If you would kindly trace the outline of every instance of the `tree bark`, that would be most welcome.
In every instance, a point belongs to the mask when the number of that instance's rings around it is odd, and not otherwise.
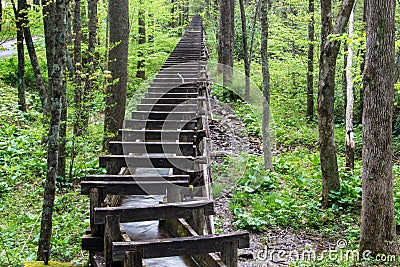
[[[354,100],[353,81],[353,76],[352,72],[354,51],[353,47],[352,40],[354,36],[354,7],[349,18],[349,38],[350,42],[348,46],[348,52],[346,66],[346,81],[347,87],[346,94],[347,92],[346,111],[346,170],[353,170],[354,168],[355,141],[354,140],[353,117]]]
[[[144,65],[145,61],[143,59],[143,55],[144,57],[142,50],[143,50],[143,46],[146,42],[146,32],[145,15],[145,11],[143,5],[144,5],[143,0],[139,0],[138,21],[138,31],[139,37],[138,41],[139,47],[138,55],[139,59],[137,65],[137,70],[136,77],[145,80],[145,74]]]
[[[48,60],[49,88],[50,123],[48,137],[47,166],[47,170],[44,193],[44,197],[40,236],[38,246],[37,260],[44,260],[44,253],[50,253],[50,245],[52,233],[52,222],[55,192],[55,188],[58,165],[59,132],[60,126],[62,103],[61,105],[62,94],[66,85],[64,79],[66,40],[66,22],[67,0],[60,0],[55,2],[48,0],[43,0],[43,13],[45,24],[45,33],[46,51]]]
[[[109,13],[108,11],[110,26],[110,39],[111,49],[109,53],[109,59],[108,68],[111,73],[113,80],[106,89],[105,101],[106,105],[105,112],[104,131],[105,135],[104,137],[103,148],[108,150],[108,145],[109,141],[118,139],[117,135],[120,128],[122,128],[125,114],[127,75],[128,51],[129,15],[128,6],[128,0],[117,0],[109,2]]]
[[[48,94],[46,86],[44,81],[39,63],[37,56],[30,29],[27,11],[29,7],[26,0],[18,0],[21,2],[21,6],[23,11],[23,26],[24,38],[30,59],[30,60],[35,77],[41,101],[43,113],[46,115],[49,115],[48,105],[47,104],[48,98]]]
[[[234,38],[233,34],[234,26],[233,16],[234,8],[233,0],[219,0],[220,18],[219,41],[219,58],[218,62],[223,65],[223,86],[227,88],[232,78],[233,70],[233,53],[234,43],[233,45]]]
[[[260,8],[261,0],[258,0],[256,4],[256,8],[253,19],[252,31],[250,44],[249,53],[249,62],[250,66],[251,66],[253,55],[254,37],[255,37],[256,25],[257,19],[259,12]]]
[[[25,83],[24,79],[25,69],[24,48],[23,21],[23,17],[22,6],[20,1],[18,1],[18,5],[17,7],[14,1],[15,0],[11,0],[14,13],[16,23],[17,39],[17,55],[18,59],[17,78],[18,103],[18,107],[22,112],[26,112],[25,88]]]
[[[311,16],[308,25],[308,57],[307,80],[307,111],[306,113],[309,121],[312,121],[314,117],[314,75],[313,77],[314,71],[314,40],[315,42],[314,33],[314,28],[315,18],[314,14],[315,8],[314,0],[309,0],[309,4],[308,11]]]
[[[322,176],[322,202],[323,206],[328,206],[329,192],[338,189],[340,185],[336,152],[334,140],[334,106],[335,80],[336,62],[340,47],[340,41],[336,39],[331,40],[327,37],[332,34],[337,35],[343,33],[347,24],[350,14],[354,4],[354,0],[344,0],[337,16],[335,25],[332,24],[332,11],[331,0],[321,1],[321,21],[322,25],[321,30],[320,65],[319,75],[318,94],[318,122],[319,138],[320,156]]]
[[[75,114],[74,125],[73,130],[74,136],[80,136],[82,133],[82,120],[81,116],[82,106],[82,82],[81,75],[82,67],[81,69],[82,64],[81,43],[82,38],[81,31],[81,0],[75,0],[73,10],[73,23],[74,47],[73,58],[75,70],[75,74],[74,101]]]
[[[399,254],[396,233],[396,226],[394,212],[392,161],[392,115],[394,95],[395,49],[395,0],[366,0],[366,26],[367,46],[365,67],[363,77],[364,93],[363,127],[363,141],[362,206],[360,240],[360,252],[368,250],[374,255],[380,253],[387,255],[394,255]]]
[[[98,4],[98,0],[88,0],[88,29],[89,33],[88,38],[88,46],[86,54],[86,63],[85,67],[86,71],[86,76],[84,88],[84,92],[82,96],[82,107],[81,111],[82,129],[87,129],[89,120],[89,114],[90,104],[92,101],[95,88],[95,83],[93,82],[96,78],[93,77],[97,64],[95,54],[97,39],[98,10],[97,6]]]
[[[3,17],[3,4],[1,0],[0,2],[0,31],[2,31]]]
[[[268,59],[268,20],[268,0],[261,0],[260,20],[261,24],[261,50],[262,68],[263,84],[262,88],[263,94],[263,111],[262,128],[263,142],[264,164],[266,169],[272,170],[272,160],[271,141],[270,124],[269,126],[270,118],[270,77]]]
[[[245,70],[245,100],[248,101],[250,97],[250,71],[249,56],[248,51],[247,30],[246,17],[244,5],[244,0],[239,0],[241,15],[242,33],[243,51],[243,55]]]

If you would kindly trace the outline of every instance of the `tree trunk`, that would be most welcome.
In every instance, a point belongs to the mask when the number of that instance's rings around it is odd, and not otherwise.
[[[65,178],[66,176],[66,160],[67,156],[66,151],[67,123],[67,119],[68,115],[67,104],[66,85],[63,88],[61,100],[61,118],[59,136],[59,141],[58,162],[58,168],[57,175],[60,177]],[[68,53],[67,51],[66,54]]]
[[[342,84],[343,104],[343,112],[344,122],[346,119],[347,99],[347,65],[348,59],[347,55],[349,48],[347,42],[344,42],[343,49],[343,54],[344,52],[343,59],[343,63],[342,80]]]
[[[319,75],[318,94],[318,122],[319,138],[320,156],[322,176],[322,202],[323,206],[328,206],[329,192],[338,189],[340,185],[335,145],[334,140],[334,106],[335,80],[336,62],[340,47],[340,42],[337,40],[329,40],[328,36],[331,34],[342,34],[344,31],[354,4],[354,0],[344,0],[341,6],[337,17],[335,26],[332,25],[332,13],[331,0],[321,1],[321,21],[322,25],[321,30],[320,65]]]
[[[144,60],[143,59],[143,46],[146,42],[146,34],[145,15],[145,11],[143,5],[144,5],[143,0],[139,0],[138,21],[138,31],[139,37],[138,41],[139,47],[138,55],[139,59],[137,65],[137,70],[136,77],[145,80]]]
[[[89,116],[90,104],[92,101],[95,88],[95,84],[93,81],[93,75],[95,71],[97,63],[95,57],[95,53],[97,38],[97,27],[98,21],[97,14],[98,7],[97,9],[98,0],[88,0],[88,29],[89,33],[88,40],[88,45],[86,57],[86,77],[85,82],[84,93],[82,97],[82,107],[81,111],[82,129],[87,129],[89,120]]]
[[[174,0],[171,0],[171,17],[170,26],[171,28],[175,28],[176,26],[176,4]]]
[[[66,0],[60,0],[55,2],[48,0],[43,0],[43,14],[46,26],[45,33],[46,51],[48,60],[49,88],[50,121],[48,137],[47,170],[44,192],[44,197],[40,236],[38,246],[37,260],[41,261],[44,260],[44,254],[50,253],[50,245],[52,233],[52,221],[55,193],[55,188],[58,165],[59,132],[60,128],[61,112],[61,107],[62,94],[66,85],[64,81],[65,58],[66,44],[66,17],[67,5]]]
[[[307,111],[306,113],[309,121],[312,121],[314,117],[314,61],[314,40],[315,42],[314,33],[314,28],[315,18],[314,13],[315,9],[314,0],[309,0],[309,4],[308,11],[311,16],[310,20],[308,24],[308,57],[307,80]]]
[[[269,126],[270,118],[270,77],[268,59],[268,1],[266,0],[261,0],[261,10],[260,14],[261,30],[261,50],[262,68],[263,84],[262,88],[263,94],[263,110],[262,129],[263,141],[264,163],[266,169],[272,170],[272,160],[271,141],[270,124]]]
[[[395,49],[395,0],[366,0],[366,31],[367,41],[366,60],[363,78],[363,83],[365,92],[364,97],[363,126],[363,140],[362,207],[360,239],[360,252],[368,250],[374,255],[380,253],[387,255],[394,255],[399,254],[396,233],[396,226],[394,212],[392,160],[392,115],[394,95]]]
[[[256,4],[256,8],[255,13],[253,19],[252,31],[250,44],[249,55],[249,62],[250,66],[251,66],[253,55],[253,49],[255,33],[256,29],[256,25],[257,19],[259,12],[260,8],[261,0],[258,0]]]
[[[245,100],[248,101],[250,97],[250,67],[249,60],[248,47],[247,34],[246,17],[244,5],[244,0],[239,0],[241,14],[242,30],[243,53],[243,56],[245,68]]]
[[[233,64],[234,34],[234,22],[233,18],[234,6],[234,1],[232,0],[224,1],[226,0],[219,0],[220,18],[219,41],[219,58],[218,62],[223,65],[223,86],[228,87],[231,81],[233,72]],[[231,95],[230,91],[228,95]]]
[[[349,19],[349,38],[350,42],[348,46],[348,51],[346,69],[346,81],[347,87],[346,94],[347,92],[346,111],[346,170],[353,170],[354,168],[355,141],[354,140],[353,117],[354,99],[353,78],[352,69],[354,52],[353,47],[352,40],[354,36],[354,7]]]
[[[28,14],[27,16],[27,11],[29,7],[26,0],[19,0],[21,3],[23,11],[23,26],[24,38],[29,55],[32,67],[35,77],[41,101],[43,113],[46,115],[49,115],[48,105],[47,104],[48,98],[48,94],[44,80],[41,71],[34,44],[33,41],[29,25]]]
[[[109,53],[109,62],[108,68],[114,81],[110,83],[106,90],[105,101],[106,105],[105,110],[104,133],[105,133],[103,145],[104,149],[108,150],[108,145],[109,141],[118,139],[117,135],[120,128],[122,128],[125,114],[127,75],[128,49],[129,19],[128,0],[116,0],[109,2],[109,11],[108,11],[110,27],[110,39],[111,49]]]
[[[3,16],[3,4],[1,0],[0,2],[0,31],[2,31]]]
[[[360,113],[359,119],[358,117],[357,122],[360,126],[362,123],[362,119],[364,100],[364,90],[363,86],[361,86],[359,94],[360,100],[359,99],[360,110],[359,115]],[[364,71],[365,65],[365,56],[366,58],[365,50],[361,49],[360,56],[361,60],[362,58],[360,65],[360,71],[361,75]],[[366,5],[364,1],[363,17],[363,21],[365,24],[366,20]]]
[[[12,5],[15,17],[16,22],[17,38],[17,53],[18,61],[17,78],[18,100],[18,107],[22,112],[26,112],[25,88],[24,76],[25,70],[24,50],[23,19],[23,12],[22,3],[18,0],[18,8],[15,4],[14,0],[12,0]]]
[[[74,125],[73,130],[74,136],[80,136],[82,133],[82,119],[81,115],[82,107],[82,86],[81,73],[82,69],[81,66],[82,62],[81,47],[81,41],[82,37],[81,32],[81,0],[74,0],[73,17],[73,21],[74,47],[73,58],[75,70],[75,74],[74,101],[75,114]]]

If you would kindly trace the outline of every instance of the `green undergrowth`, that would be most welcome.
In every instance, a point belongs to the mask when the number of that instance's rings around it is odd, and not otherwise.
[[[267,235],[268,229],[288,228],[296,232],[303,232],[320,237],[333,244],[342,239],[346,240],[348,250],[357,250],[360,232],[361,202],[362,187],[361,180],[362,173],[361,144],[362,127],[357,125],[354,130],[356,147],[354,172],[345,172],[345,125],[338,120],[335,125],[335,138],[341,182],[339,190],[331,192],[329,206],[324,208],[321,204],[322,181],[318,148],[318,126],[316,118],[310,122],[305,115],[306,104],[305,83],[302,78],[294,80],[290,77],[299,77],[301,73],[293,74],[291,70],[304,68],[304,63],[293,58],[289,64],[272,58],[270,62],[271,80],[271,99],[273,158],[273,171],[264,170],[262,157],[244,153],[239,156],[225,156],[222,166],[214,167],[214,181],[228,179],[236,181],[229,205],[234,217],[234,226],[238,229],[245,229]],[[250,136],[260,137],[260,118],[256,118],[249,105],[242,100],[233,101],[224,97],[225,88],[213,84],[212,93],[222,101],[229,104],[244,123]],[[324,258],[317,261],[293,262],[293,266],[355,266],[362,263],[353,260]],[[395,212],[397,225],[400,225],[400,164],[395,160],[394,171]],[[260,64],[253,64],[252,78],[256,84],[261,85]],[[399,139],[394,137],[394,155],[399,155]],[[374,263],[367,261],[367,266]]]
[[[17,109],[16,89],[1,83],[0,90],[0,218],[0,266],[20,266],[21,262],[36,260],[37,244],[39,237],[40,222],[43,198],[43,186],[46,170],[46,142],[47,128],[43,123],[42,114],[31,108],[24,114]],[[79,180],[75,178],[68,181],[64,180],[59,180],[55,202],[55,207],[53,220],[52,259],[65,262],[83,263],[86,259],[86,255],[80,250],[81,236],[88,224],[88,199],[80,194],[80,190],[77,184]],[[95,167],[96,162],[88,159],[97,157],[88,151],[80,156],[86,157],[89,164],[80,162],[77,167],[83,167],[83,172]],[[28,107],[32,107],[32,94],[27,94]]]

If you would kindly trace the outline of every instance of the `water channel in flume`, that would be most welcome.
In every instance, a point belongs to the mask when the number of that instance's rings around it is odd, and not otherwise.
[[[144,221],[142,222],[122,223],[122,226],[132,241],[136,241],[150,239],[164,238],[168,238],[172,237],[167,230],[163,227],[159,225],[159,221]],[[169,257],[149,259],[144,259],[144,264],[148,267],[193,267],[197,265],[187,257]],[[138,196],[123,196],[120,203],[122,207],[141,207],[145,206],[156,205],[163,201],[164,195],[146,195]],[[138,170],[136,173],[140,173]],[[163,174],[160,171],[159,174]]]

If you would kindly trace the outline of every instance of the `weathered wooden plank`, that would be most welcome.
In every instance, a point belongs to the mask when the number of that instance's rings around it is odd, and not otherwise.
[[[184,97],[178,98],[170,98],[164,97],[166,98],[143,98],[141,101],[142,104],[157,104],[157,105],[162,104],[175,105],[175,106],[178,104],[190,104],[197,105],[199,101],[206,101],[206,98],[202,97],[196,98],[182,98]]]
[[[83,235],[81,239],[82,241],[81,246],[82,244],[82,250],[91,251],[103,251],[104,247],[104,241],[102,236],[95,236],[91,234],[85,234],[87,235]]]
[[[139,250],[135,251],[127,251],[125,256],[124,263],[124,267],[142,267],[143,265],[143,252]]]
[[[173,111],[171,110],[178,111],[189,111],[196,112],[198,108],[198,105],[196,104],[176,103],[178,104],[160,104],[156,103],[158,104],[138,104],[137,106],[137,110],[140,111]]]
[[[90,219],[90,223],[91,233],[95,235],[99,235],[101,232],[101,227],[95,225],[94,222],[94,209],[97,207],[101,207],[101,204],[103,200],[103,191],[99,188],[89,188],[85,194],[89,194],[90,198],[90,205],[89,209],[90,215],[89,213]]]
[[[109,143],[109,152],[113,155],[127,155],[131,153],[164,153],[181,155],[186,156],[194,156],[195,149],[193,143],[194,142],[178,142],[180,143],[174,142],[118,142],[114,141]]]
[[[165,98],[192,98],[190,99],[196,98],[199,96],[198,92],[190,93],[185,93],[177,92],[179,93],[169,92],[149,92],[145,94],[145,98],[154,98],[158,99]]]
[[[189,121],[197,118],[198,116],[196,112],[159,112],[139,111],[133,111],[132,114],[132,119],[147,120],[175,120],[185,120]]]
[[[177,131],[177,129],[173,130],[163,130],[165,129],[159,130],[140,130],[120,129],[119,132],[123,142],[127,142],[139,140],[144,141],[161,141],[165,142],[172,141],[176,141],[178,140],[182,142],[193,142],[195,139],[195,134],[194,130],[181,130]]]
[[[113,181],[117,182],[124,181],[159,181],[163,180],[170,181],[188,181],[189,179],[189,175],[109,175],[105,174],[107,175],[87,175],[85,179],[85,181]]]
[[[136,168],[140,167],[147,168],[181,168],[182,170],[193,171],[195,160],[197,164],[206,164],[206,158],[204,157],[178,156],[160,155],[155,156],[151,155],[141,156],[115,155],[111,155],[99,156],[99,163],[100,167],[106,167],[108,163],[116,163],[118,167],[131,167]]]
[[[81,195],[87,195],[92,188],[101,189],[104,195],[147,195],[151,194],[160,195],[164,195],[166,191],[169,187],[173,187],[177,186],[188,187],[188,181],[164,181],[159,181],[81,181]]]
[[[210,201],[198,201],[182,202],[162,204],[150,206],[136,207],[117,207],[95,208],[95,224],[104,224],[107,216],[119,216],[121,223],[129,222],[133,222],[157,220],[161,220],[175,218],[185,218],[190,217],[194,210],[201,210],[207,215],[214,215],[214,202],[209,200]]]
[[[217,252],[222,252],[224,248],[224,243],[229,242],[238,241],[238,248],[245,248],[249,247],[249,233],[245,231],[241,232],[216,235],[199,236],[176,238],[156,239],[152,240],[125,242],[113,242],[113,260],[118,261],[123,261],[125,256],[126,251],[135,250],[143,250],[143,258],[153,258],[175,256],[193,255]]]
[[[171,235],[177,237],[198,236],[195,230],[189,225],[185,219],[181,218],[177,219],[169,219],[161,221],[160,222],[161,225],[166,228]],[[226,267],[226,266],[221,259],[216,253],[208,253],[206,254],[191,255],[196,261],[201,263],[209,267]]]
[[[174,130],[178,129],[183,130],[194,130],[197,124],[197,120],[188,120],[190,121],[184,120],[125,120],[125,128],[127,129],[140,130],[144,129],[153,130],[162,130],[160,129],[169,130]]]
[[[112,267],[113,259],[112,255],[112,251],[113,247],[112,246],[113,242],[121,241],[120,223],[120,219],[119,216],[106,216],[105,221],[104,242],[104,253],[105,263],[106,267]]]

